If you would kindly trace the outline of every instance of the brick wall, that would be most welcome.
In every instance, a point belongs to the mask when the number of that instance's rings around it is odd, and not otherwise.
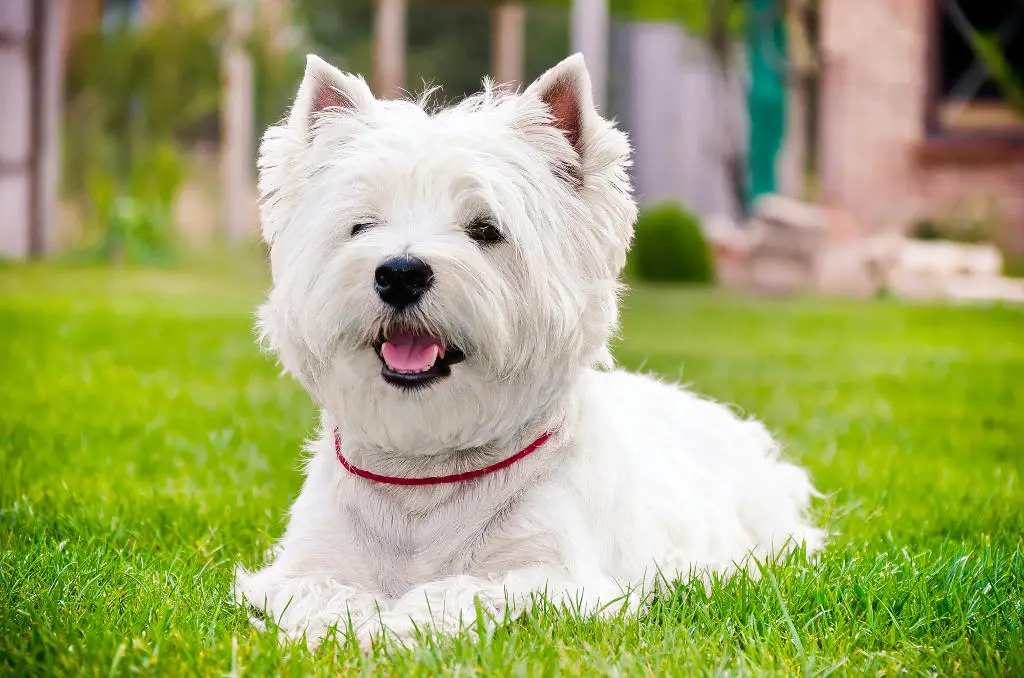
[[[820,126],[822,198],[828,204],[848,213],[864,233],[902,231],[921,218],[948,218],[967,210],[983,209],[1006,227],[1006,244],[1016,251],[1024,251],[1024,156],[1023,152],[991,154],[970,153],[968,149],[944,150],[925,143],[925,120],[928,82],[931,0],[822,0],[821,31],[823,61]]]

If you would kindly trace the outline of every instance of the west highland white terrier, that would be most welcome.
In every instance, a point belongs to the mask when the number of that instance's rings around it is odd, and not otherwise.
[[[584,60],[577,54],[556,65],[520,94],[491,87],[451,108],[432,110],[426,102],[376,100],[364,81],[311,56],[290,115],[264,135],[258,159],[262,233],[270,248],[273,286],[258,318],[264,342],[321,408],[320,436],[309,444],[305,483],[292,508],[286,532],[266,569],[239,573],[235,594],[260,617],[271,617],[287,633],[317,642],[332,625],[352,626],[364,641],[384,628],[405,639],[418,627],[450,632],[476,620],[480,608],[498,619],[527,607],[537,591],[584,614],[616,610],[643,600],[657,581],[714,572],[726,574],[751,561],[770,559],[801,543],[815,551],[825,536],[805,514],[815,492],[804,470],[781,460],[778,445],[762,425],[678,387],[613,368],[608,344],[617,326],[617,295],[637,211],[627,173],[630,151],[627,137],[596,112]]]

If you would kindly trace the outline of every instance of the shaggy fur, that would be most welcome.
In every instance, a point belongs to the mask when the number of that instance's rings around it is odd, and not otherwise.
[[[567,58],[520,94],[490,89],[452,108],[434,111],[423,101],[378,101],[360,78],[342,73],[312,56],[289,118],[264,136],[259,161],[262,229],[271,252],[273,287],[259,314],[263,340],[322,409],[321,436],[310,444],[305,483],[271,565],[255,573],[239,572],[237,594],[289,632],[316,640],[333,624],[351,624],[364,640],[383,626],[403,638],[416,626],[451,631],[476,619],[475,600],[500,617],[540,590],[587,613],[639,602],[657,578],[732,571],[751,555],[767,559],[800,542],[816,550],[825,536],[804,515],[814,492],[806,472],[780,459],[778,446],[762,425],[677,387],[612,368],[608,345],[617,325],[617,293],[636,211],[627,172],[630,150],[626,136],[595,112],[583,58]],[[418,390],[404,390],[384,382],[374,340],[409,327],[433,334],[466,353],[449,377]],[[339,428],[346,457],[357,467],[392,476],[429,476],[476,469],[509,457],[548,430],[555,434],[540,450],[498,473],[455,485],[401,487],[374,483],[346,472],[335,457],[332,430]],[[434,269],[434,285],[419,303],[399,313],[386,306],[374,291],[374,270],[384,259],[402,254],[418,256]],[[484,246],[467,236],[465,226],[482,217],[496,225],[506,241]]]

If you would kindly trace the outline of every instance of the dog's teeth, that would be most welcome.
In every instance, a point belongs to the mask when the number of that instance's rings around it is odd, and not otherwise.
[[[431,347],[431,357],[426,368],[429,369],[433,367],[439,355],[439,346],[435,345]]]

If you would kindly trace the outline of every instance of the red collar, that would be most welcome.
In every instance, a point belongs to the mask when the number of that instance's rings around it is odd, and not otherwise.
[[[334,443],[337,458],[343,467],[351,473],[365,479],[380,483],[395,485],[408,486],[447,484],[465,481],[481,477],[508,467],[524,458],[541,447],[552,436],[552,432],[546,432],[528,446],[506,459],[483,468],[462,473],[440,476],[432,476],[416,478],[385,476],[360,469],[351,464],[344,456],[341,450],[341,439],[337,428],[334,428]]]

